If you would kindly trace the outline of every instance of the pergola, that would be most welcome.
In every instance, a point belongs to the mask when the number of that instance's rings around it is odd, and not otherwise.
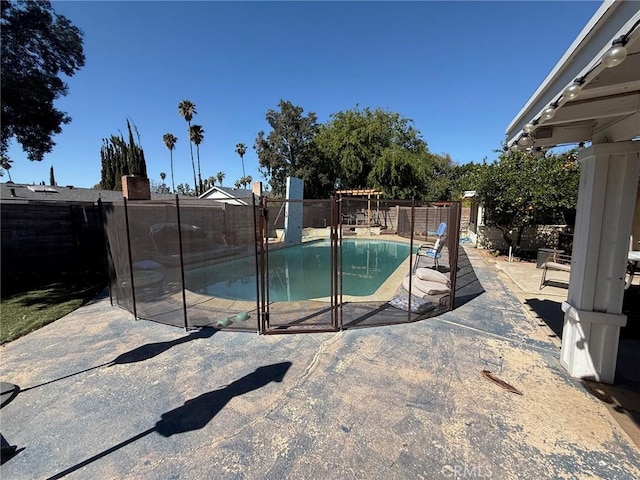
[[[634,211],[640,211],[637,196],[640,167],[640,36],[640,1],[606,0],[601,6],[547,77],[507,128],[507,145],[514,150],[529,150],[543,156],[545,148],[573,144],[587,145],[579,153],[581,173],[568,296],[562,307],[564,318],[562,339],[561,362],[572,376],[613,383],[615,376],[620,329],[628,321],[622,311],[626,269],[630,250],[639,249],[640,228],[634,229]]]
[[[350,196],[367,197],[367,209],[366,224],[367,226],[371,225],[371,203],[372,197],[378,202],[380,198],[385,193],[374,189],[352,189],[350,190],[336,190],[334,194],[341,196],[345,195]]]

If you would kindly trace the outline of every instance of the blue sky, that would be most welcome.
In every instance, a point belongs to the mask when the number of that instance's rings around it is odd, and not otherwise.
[[[149,178],[160,183],[160,172],[165,172],[170,186],[169,153],[161,139],[169,131],[179,138],[174,153],[175,183],[193,183],[186,123],[178,113],[177,104],[187,98],[196,104],[197,114],[192,122],[203,126],[206,135],[200,149],[203,178],[225,171],[224,186],[232,186],[242,175],[242,167],[234,146],[241,141],[249,147],[244,159],[246,174],[263,181],[253,146],[258,130],[270,131],[264,117],[282,98],[317,114],[319,122],[327,122],[331,114],[357,107],[384,108],[412,120],[433,153],[447,153],[459,164],[495,159],[507,126],[599,7],[599,1],[472,2],[156,2],[52,2],[55,12],[64,15],[84,32],[85,66],[68,80],[69,94],[56,103],[74,119],[55,139],[57,147],[40,162],[30,162],[19,148],[10,149],[12,179],[18,183],[49,182],[49,169],[53,165],[57,184],[91,187],[99,182],[101,139],[125,130],[127,117],[137,125],[145,153]]]

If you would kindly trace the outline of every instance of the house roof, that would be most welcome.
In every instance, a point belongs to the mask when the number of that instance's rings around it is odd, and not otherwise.
[[[252,190],[246,189],[238,189],[219,186],[214,186],[202,194],[199,198],[204,199],[211,199],[223,201],[231,201],[246,205],[248,205],[251,201],[253,194]],[[255,196],[256,200],[260,197]]]
[[[505,130],[509,147],[525,136],[525,125],[533,123],[535,130],[530,134],[534,147],[546,147],[583,142],[603,143],[632,140],[640,135],[640,1],[605,0],[600,7],[549,74]],[[627,56],[622,62],[608,68],[603,59],[618,38],[626,41]],[[572,98],[567,88],[573,86],[576,81],[580,84],[577,96]],[[549,107],[553,108],[551,118],[543,119],[542,114]]]
[[[0,200],[4,203],[25,203],[37,201],[42,202],[86,202],[95,203],[99,199],[103,202],[110,202],[120,201],[124,198],[121,191],[102,190],[72,187],[74,186],[50,186],[18,184],[10,182],[0,183]],[[175,194],[157,194],[151,193],[152,200],[171,200],[175,199]]]
[[[212,193],[216,191],[221,192],[231,198],[251,198],[253,192],[249,189],[238,189],[226,187],[218,186],[214,186],[201,195],[200,198],[207,198]]]

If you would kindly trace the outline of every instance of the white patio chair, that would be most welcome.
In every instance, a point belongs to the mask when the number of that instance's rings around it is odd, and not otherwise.
[[[413,269],[414,273],[418,265],[421,257],[425,257],[433,259],[435,269],[438,270],[439,266],[438,261],[442,256],[442,249],[446,243],[445,240],[446,237],[440,237],[434,242],[430,242],[421,244],[416,253],[416,260]]]

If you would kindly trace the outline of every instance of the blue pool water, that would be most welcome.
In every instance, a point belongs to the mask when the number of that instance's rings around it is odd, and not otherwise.
[[[290,301],[326,297],[330,295],[330,242],[325,240],[277,250],[270,250],[269,255],[269,273],[270,301]],[[409,245],[401,242],[374,240],[363,240],[347,239],[342,241],[343,267],[343,295],[364,296],[373,294],[389,276],[409,256]],[[206,295],[221,298],[240,300],[256,300],[255,258],[250,257],[199,268],[185,272],[185,283],[187,289]]]

